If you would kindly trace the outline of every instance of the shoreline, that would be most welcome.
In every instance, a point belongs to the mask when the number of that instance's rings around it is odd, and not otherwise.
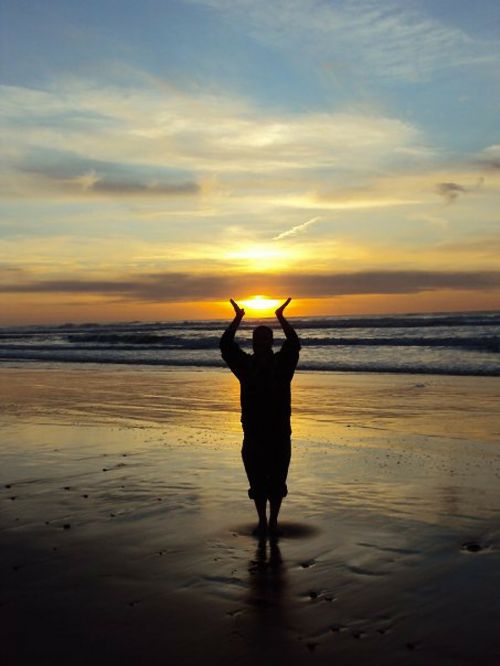
[[[184,361],[176,362],[172,360],[168,362],[160,360],[147,360],[141,359],[140,361],[124,360],[118,362],[113,359],[102,359],[98,361],[88,361],[84,359],[79,360],[69,359],[47,360],[43,357],[25,357],[21,359],[3,357],[0,352],[0,367],[11,368],[19,368],[32,365],[47,367],[69,366],[73,368],[90,366],[103,367],[111,366],[115,368],[123,367],[128,368],[154,368],[178,370],[186,369],[207,370],[223,370],[227,369],[223,362],[215,364],[208,362],[204,364],[200,362],[188,364]],[[438,376],[461,377],[487,377],[496,378],[500,377],[500,371],[494,370],[473,371],[462,370],[464,371],[437,368],[431,371],[427,368],[395,369],[382,369],[366,367],[356,369],[347,365],[342,367],[332,368],[309,366],[303,364],[302,367],[298,367],[296,372],[344,374],[395,375]]]
[[[6,662],[13,666],[104,663],[193,664],[201,663],[246,664],[284,659],[290,664],[381,664],[497,664],[500,656],[497,628],[500,617],[500,531],[498,524],[500,461],[498,401],[500,380],[493,378],[416,377],[298,373],[293,382],[293,449],[288,496],[282,506],[283,536],[276,542],[260,542],[250,535],[254,514],[241,461],[237,382],[228,372],[204,370],[70,370],[66,367],[51,371],[20,368],[0,369],[2,448],[0,452],[0,562],[2,574],[0,617]]]

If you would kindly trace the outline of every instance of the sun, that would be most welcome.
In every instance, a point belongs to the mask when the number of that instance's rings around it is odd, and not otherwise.
[[[247,312],[261,314],[271,314],[280,305],[280,301],[276,299],[270,299],[263,295],[255,295],[247,299],[240,301],[241,304]]]

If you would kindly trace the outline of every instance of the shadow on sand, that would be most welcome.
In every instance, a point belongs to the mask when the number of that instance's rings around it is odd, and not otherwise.
[[[308,524],[296,522],[283,521],[279,523],[279,539],[302,539],[314,537],[320,533],[320,530],[316,526]],[[255,523],[248,523],[231,528],[231,531],[243,536],[251,536],[257,539],[259,538],[252,533],[255,527]]]

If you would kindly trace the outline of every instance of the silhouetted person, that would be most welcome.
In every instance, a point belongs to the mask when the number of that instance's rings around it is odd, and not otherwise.
[[[277,532],[277,520],[282,500],[287,494],[286,482],[291,452],[291,393],[290,386],[299,357],[300,343],[296,332],[282,314],[291,299],[290,297],[275,311],[286,338],[279,352],[273,353],[273,330],[266,326],[257,326],[253,332],[253,354],[245,353],[233,339],[245,312],[231,299],[231,303],[235,311],[235,317],[222,336],[220,343],[222,357],[241,384],[241,418],[244,435],[242,450],[242,456],[250,487],[248,493],[250,498],[254,500],[259,519],[259,523],[255,531],[263,534],[268,528],[266,511],[268,499],[270,504],[269,527],[270,532]]]

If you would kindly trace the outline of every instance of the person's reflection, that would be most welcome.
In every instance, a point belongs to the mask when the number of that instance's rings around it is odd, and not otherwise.
[[[285,578],[285,569],[277,538],[270,539],[268,543],[265,537],[259,538],[254,560],[250,561],[249,569],[250,579],[250,594],[249,603],[254,606],[264,608],[280,604],[286,583]],[[267,547],[269,543],[269,552]]]
[[[286,608],[286,589],[287,585],[286,568],[284,564],[277,537],[268,539],[261,537],[258,541],[254,559],[250,560],[249,567],[249,589],[247,601],[254,609],[254,631],[264,652],[269,655],[276,653],[282,658],[286,650],[287,645]]]

